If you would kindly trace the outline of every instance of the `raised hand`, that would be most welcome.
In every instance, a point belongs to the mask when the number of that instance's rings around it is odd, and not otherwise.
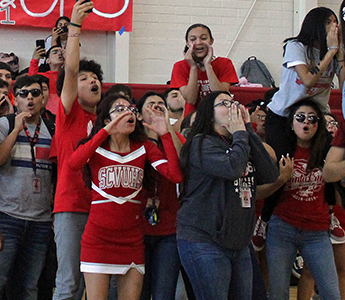
[[[71,19],[71,23],[75,23],[76,24],[81,25],[85,17],[89,16],[88,15],[87,11],[91,10],[94,6],[92,1],[88,2],[84,2],[84,0],[80,0],[76,2],[73,8]]]
[[[242,104],[238,106],[238,107],[241,112],[242,118],[245,124],[251,122],[251,115],[249,114],[249,110],[243,105]]]
[[[167,112],[165,107],[159,106],[159,109],[158,109],[154,107],[150,107],[146,108],[146,112],[147,112],[150,118],[150,123],[147,123],[143,122],[144,126],[158,134],[160,136],[165,134],[168,133],[168,127],[166,117]]]
[[[208,52],[204,59],[203,58],[203,63],[205,67],[211,64],[213,57],[213,49],[212,45],[209,44],[205,42],[203,42],[204,46],[207,47],[208,51]]]
[[[29,118],[31,117],[31,113],[27,112],[20,112],[15,118],[15,124],[14,131],[15,131],[19,132],[23,130],[24,126],[25,118]]]
[[[115,115],[115,118],[108,123],[104,128],[109,134],[112,134],[121,133],[121,129],[118,125],[121,120],[125,117],[132,114],[132,112],[128,111],[127,111],[123,113],[118,115]]]
[[[3,96],[0,100],[0,116],[3,116],[9,114],[13,114],[14,112],[14,110],[10,100],[7,95],[3,95]]]
[[[40,46],[35,48],[32,56],[32,59],[37,60],[43,59],[45,57],[46,51],[45,53],[45,48],[41,48]]]
[[[338,50],[339,45],[338,30],[338,25],[334,23],[331,26],[331,27],[328,32],[326,39],[327,39],[327,47],[331,48],[330,50],[334,52],[334,54],[336,54]]]
[[[286,157],[282,156],[282,157],[279,162],[280,173],[279,177],[283,179],[286,183],[291,176],[294,166],[294,158],[291,159],[288,153]]]
[[[190,66],[196,66],[196,63],[193,57],[193,52],[195,47],[195,43],[188,43],[189,47],[187,51],[184,55],[185,60],[186,59]]]
[[[228,131],[232,134],[237,131],[243,130],[246,131],[241,109],[240,110],[234,102],[229,109],[228,119],[228,123],[223,125]]]

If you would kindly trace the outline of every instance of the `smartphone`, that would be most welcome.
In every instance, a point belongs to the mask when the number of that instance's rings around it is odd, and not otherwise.
[[[63,26],[59,29],[61,29],[63,33],[69,32],[68,31],[68,27],[67,26]]]
[[[92,9],[91,9],[87,11],[85,12],[87,13],[92,13]],[[82,4],[86,2],[90,2],[90,0],[86,0],[82,2]],[[78,0],[75,1],[78,2]]]
[[[36,40],[36,47],[41,47],[39,48],[45,49],[45,41],[42,39],[38,40]]]

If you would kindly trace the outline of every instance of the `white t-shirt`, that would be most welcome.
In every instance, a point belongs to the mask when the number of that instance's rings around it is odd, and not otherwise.
[[[320,106],[322,110],[326,112],[330,110],[328,105],[332,81],[337,71],[338,63],[333,59],[330,64],[314,86],[310,88],[305,87],[295,70],[295,66],[304,64],[310,69],[319,64],[320,62],[320,53],[318,49],[313,48],[313,54],[315,58],[315,64],[312,64],[310,59],[308,56],[306,46],[296,40],[292,40],[287,43],[283,62],[283,66],[281,74],[281,81],[278,92],[273,95],[272,102],[268,104],[269,109],[273,111],[275,114],[287,117],[289,112],[288,108],[299,100],[306,97],[313,97]]]

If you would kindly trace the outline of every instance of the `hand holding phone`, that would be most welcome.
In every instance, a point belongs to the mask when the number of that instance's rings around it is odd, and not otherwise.
[[[87,11],[85,12],[87,13],[92,13],[92,9],[91,9]],[[81,3],[83,4],[87,2],[90,2],[90,0],[86,0]],[[75,1],[78,2],[78,0]]]
[[[36,40],[36,47],[41,47],[39,48],[45,49],[45,41],[42,39],[38,39],[40,40]]]

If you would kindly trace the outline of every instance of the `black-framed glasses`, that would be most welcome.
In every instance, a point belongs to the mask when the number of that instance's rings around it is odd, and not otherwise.
[[[138,113],[138,109],[134,106],[116,105],[118,106],[114,107],[111,111],[110,109],[109,115],[113,113],[113,112],[122,113],[126,111],[126,110],[131,112],[136,115]]]
[[[221,106],[219,105],[226,106],[224,107],[230,108],[232,104],[236,104],[234,105],[238,106],[241,104],[237,101],[232,100],[224,99],[222,100],[218,103],[214,105],[214,107]]]
[[[32,90],[22,89],[24,90],[19,90],[15,95],[16,98],[18,95],[22,98],[27,98],[30,92],[33,97],[37,97],[43,94],[42,90],[40,89],[30,89]]]
[[[326,126],[329,126],[330,125],[338,127],[339,123],[337,121],[333,120],[329,121],[326,121]]]
[[[315,123],[319,122],[320,118],[315,115],[311,115],[299,113],[297,114],[295,114],[294,117],[297,122],[302,123],[307,119],[307,121],[311,124],[317,124]]]

